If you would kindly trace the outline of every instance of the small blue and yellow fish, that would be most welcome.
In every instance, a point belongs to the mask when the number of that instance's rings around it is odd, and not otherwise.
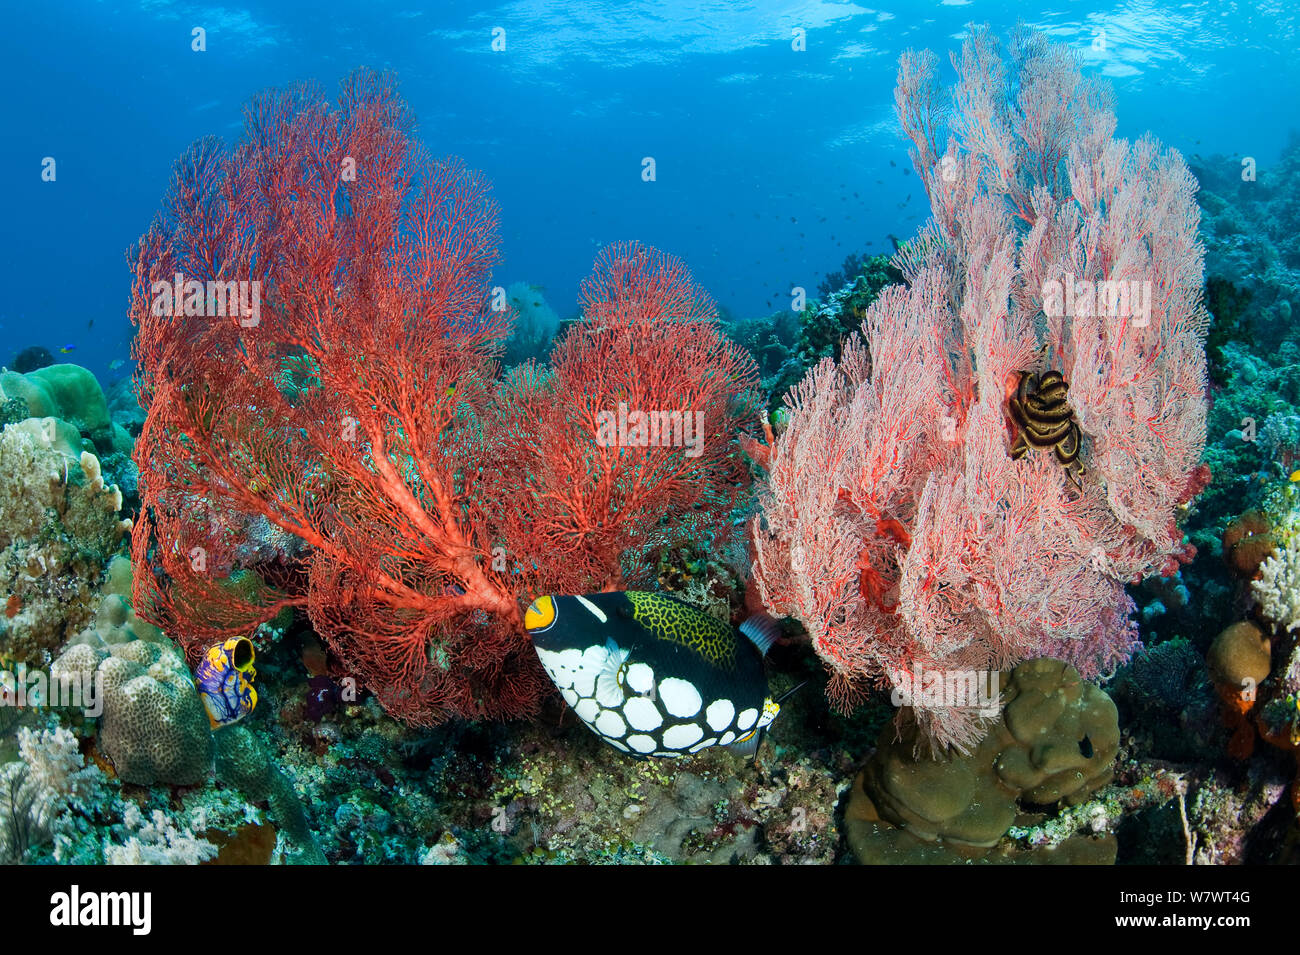
[[[253,664],[255,655],[253,645],[247,637],[232,637],[223,643],[212,646],[195,669],[195,680],[206,709],[213,729],[234,724],[252,712],[257,702],[257,694],[252,684],[256,674]]]
[[[75,350],[76,346],[75,344],[68,344],[59,348],[59,352],[62,354],[68,354]]]
[[[763,731],[779,713],[781,700],[770,699],[762,658],[779,633],[774,620],[765,616],[749,618],[738,630],[667,594],[644,592],[618,592],[571,596],[543,596],[534,601],[525,615],[525,624],[545,670],[579,718],[611,747],[636,756],[678,757],[720,744],[748,756],[757,750]]]

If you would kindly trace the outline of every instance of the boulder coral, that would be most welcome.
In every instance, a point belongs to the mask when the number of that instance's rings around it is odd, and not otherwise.
[[[54,364],[23,374],[13,371],[0,372],[0,400],[20,398],[25,401],[30,416],[40,418],[52,417],[68,423],[101,454],[120,452],[130,453],[132,442],[131,434],[112,420],[104,393],[94,374],[86,368],[73,364]]]
[[[1023,807],[1079,803],[1111,780],[1120,738],[1116,706],[1102,690],[1082,680],[1076,669],[1060,661],[1042,658],[1023,662],[1006,678],[1001,718],[970,755],[932,759],[919,755],[923,731],[914,719],[904,720],[901,735],[892,724],[885,726],[876,751],[854,783],[844,817],[848,844],[862,863],[951,863],[982,858],[1000,841]],[[1114,861],[1114,843],[1078,844],[1068,850],[1070,861]]]

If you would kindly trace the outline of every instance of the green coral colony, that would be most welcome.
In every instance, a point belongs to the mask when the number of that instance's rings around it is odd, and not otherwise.
[[[0,659],[7,679],[0,726],[0,859],[12,863],[395,863],[706,862],[995,864],[1300,862],[1300,332],[1300,272],[1278,266],[1300,223],[1238,200],[1240,186],[1198,158],[1199,200],[1184,161],[1146,144],[1100,152],[1082,128],[1113,129],[1115,122],[1068,56],[1024,38],[1004,67],[1055,84],[1053,122],[1116,193],[1062,197],[1056,173],[1005,168],[997,190],[967,116],[954,124],[955,160],[911,126],[918,175],[935,199],[936,226],[886,255],[853,254],[803,309],[721,321],[678,261],[635,243],[602,253],[578,317],[562,321],[536,284],[496,289],[502,308],[455,313],[427,287],[393,303],[441,322],[437,338],[387,327],[353,350],[298,335],[246,355],[245,386],[213,364],[211,381],[179,377],[166,330],[136,297],[139,373],[104,392],[92,371],[67,361],[0,373]],[[1173,248],[1166,272],[1206,275],[1204,287],[1164,289],[1167,311],[1148,316],[1179,365],[1143,380],[1145,347],[1116,336],[1110,357],[1132,380],[1117,401],[1097,390],[1081,355],[1089,314],[1051,315],[1029,299],[1079,238],[1081,215],[1121,232],[1120,203]],[[683,423],[667,416],[620,448],[595,439],[596,412],[674,396],[625,371],[644,353],[703,357],[682,382],[723,451],[696,463],[661,438]],[[1030,242],[1002,204],[1020,202],[1044,223],[1033,234],[1041,272],[999,277],[966,235]],[[411,406],[335,409],[328,400],[353,379],[379,389],[406,376],[422,381]],[[464,261],[437,294],[465,304],[492,294],[485,267]],[[922,103],[935,64],[909,52],[899,73],[899,101]],[[139,282],[184,264],[160,231],[141,246]],[[1276,198],[1300,191],[1300,144],[1260,184]],[[380,108],[364,122],[390,122],[403,107],[381,77],[354,80]],[[1158,173],[1172,183],[1161,210],[1122,185]],[[452,163],[435,171],[487,210],[481,181]],[[442,235],[490,247],[494,211]],[[1170,423],[1159,453],[1144,443],[1138,419],[1159,409]],[[962,64],[998,54],[988,31],[974,30]],[[997,691],[979,701],[962,694],[964,674],[980,673]],[[356,288],[304,289],[322,311]],[[231,340],[215,324],[194,343],[219,355]],[[1148,483],[1134,486],[1124,448],[1140,448]],[[336,450],[312,443],[310,424],[324,421]],[[287,301],[262,315],[272,328],[299,306]],[[537,527],[530,551],[515,550],[520,527]],[[300,182],[300,205],[319,200],[316,181]],[[1010,301],[997,321],[973,303]],[[1062,596],[1017,603],[1026,586]]]

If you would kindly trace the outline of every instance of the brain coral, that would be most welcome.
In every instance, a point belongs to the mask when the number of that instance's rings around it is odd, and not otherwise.
[[[206,778],[212,763],[213,746],[208,717],[181,656],[173,647],[146,639],[110,644],[91,638],[70,646],[51,668],[55,679],[102,679],[103,707],[98,742],[101,752],[111,760],[119,778],[126,782],[147,785],[159,783],[182,785],[195,784]]]
[[[1035,659],[1020,664],[1005,678],[1002,716],[971,756],[936,759],[918,755],[919,741],[914,722],[897,739],[895,725],[886,726],[874,755],[855,781],[844,823],[851,849],[861,862],[954,862],[979,857],[998,842],[1016,818],[1020,805],[1076,804],[1110,780],[1119,741],[1118,716],[1115,705],[1103,691],[1082,680],[1075,669],[1057,660]]]

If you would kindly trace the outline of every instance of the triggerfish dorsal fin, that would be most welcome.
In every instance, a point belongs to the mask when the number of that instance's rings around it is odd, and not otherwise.
[[[620,649],[612,638],[607,638],[605,648],[607,656],[597,676],[595,686],[595,699],[600,705],[608,708],[617,707],[623,703],[625,695],[619,679],[620,672],[629,655],[629,650]]]
[[[765,611],[749,616],[738,628],[753,644],[759,651],[761,655],[765,656],[770,648],[781,635],[779,622]]]

